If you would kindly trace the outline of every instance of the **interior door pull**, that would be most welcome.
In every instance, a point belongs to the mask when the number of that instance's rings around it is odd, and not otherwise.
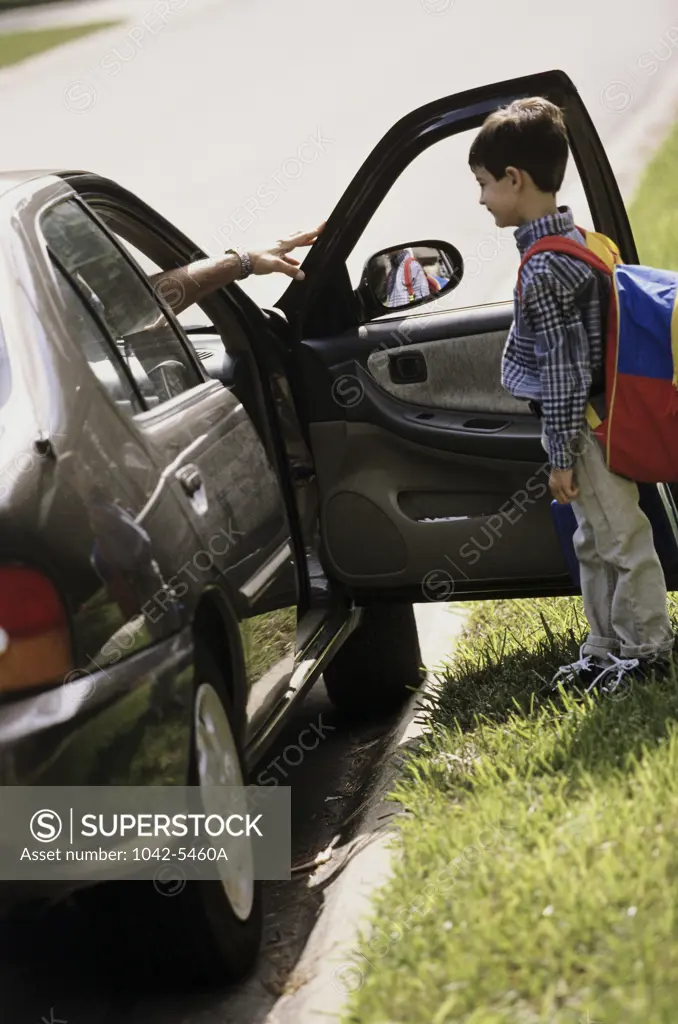
[[[495,432],[503,429],[509,425],[510,420],[501,420],[479,417],[465,420],[462,425],[462,429],[477,430],[487,432]]]
[[[426,360],[423,354],[418,351],[389,353],[389,371],[391,382],[398,384],[421,383],[426,381],[428,376]]]

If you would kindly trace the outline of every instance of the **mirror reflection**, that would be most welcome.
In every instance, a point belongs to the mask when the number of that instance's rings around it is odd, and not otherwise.
[[[443,290],[458,283],[460,275],[453,265],[449,254],[438,248],[427,246],[411,246],[387,251],[372,257],[368,264],[367,275],[370,286],[376,298],[385,308],[394,309],[406,307],[411,303],[420,302],[436,295]]]

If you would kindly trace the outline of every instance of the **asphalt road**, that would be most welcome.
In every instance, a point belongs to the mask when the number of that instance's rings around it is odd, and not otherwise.
[[[5,166],[84,167],[118,179],[174,220],[208,252],[220,252],[228,243],[257,247],[303,226],[313,226],[327,216],[366,156],[391,125],[416,106],[459,90],[531,72],[561,67],[574,79],[613,158],[623,137],[643,121],[645,104],[678,62],[678,14],[673,0],[618,0],[613,7],[588,0],[487,0],[370,0],[348,0],[332,5],[302,0],[287,5],[266,0],[85,0],[73,8],[89,18],[125,15],[127,23],[0,73],[0,128]],[[458,245],[470,266],[457,296],[459,305],[507,296],[507,272],[516,266],[510,235],[501,257],[485,259],[488,247],[477,249],[495,231],[486,213],[477,206],[477,190],[465,163],[469,139],[439,145],[404,176],[357,246],[350,265],[354,276],[376,248],[434,234]],[[262,303],[272,304],[283,290],[279,278],[251,280],[245,287]]]

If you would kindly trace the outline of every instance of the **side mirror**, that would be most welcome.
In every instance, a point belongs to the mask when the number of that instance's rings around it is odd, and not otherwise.
[[[448,243],[436,240],[428,240],[401,245],[382,250],[368,259],[364,267],[357,295],[362,308],[364,321],[370,320],[389,312],[404,311],[434,300],[457,287],[463,276],[463,259],[459,251]]]

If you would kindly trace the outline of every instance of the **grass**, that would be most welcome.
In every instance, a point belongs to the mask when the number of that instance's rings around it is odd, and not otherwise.
[[[273,610],[243,621],[240,626],[244,645],[247,672],[251,683],[260,679],[272,667],[286,657],[290,658],[290,668],[293,662],[295,647],[297,613],[295,607]]]
[[[48,28],[40,30],[19,32],[0,35],[0,68],[16,64],[26,59],[65,43],[118,23],[114,21],[102,21],[83,25]]]
[[[629,214],[637,245],[641,263],[660,268],[678,270],[678,175],[676,171],[678,164],[678,123],[647,168],[633,202],[630,207]]]
[[[376,897],[372,930],[352,956],[353,970],[341,969],[353,992],[345,1020],[362,1024],[576,1024],[590,1021],[674,1024],[678,1002],[678,830],[678,691],[673,678],[635,687],[620,700],[552,694],[548,685],[553,670],[576,651],[585,627],[579,598],[518,602],[489,602],[475,606],[456,658],[430,707],[431,729],[420,748],[410,755],[404,776],[393,796],[404,812],[394,877]],[[672,617],[678,617],[678,604],[672,598]]]

